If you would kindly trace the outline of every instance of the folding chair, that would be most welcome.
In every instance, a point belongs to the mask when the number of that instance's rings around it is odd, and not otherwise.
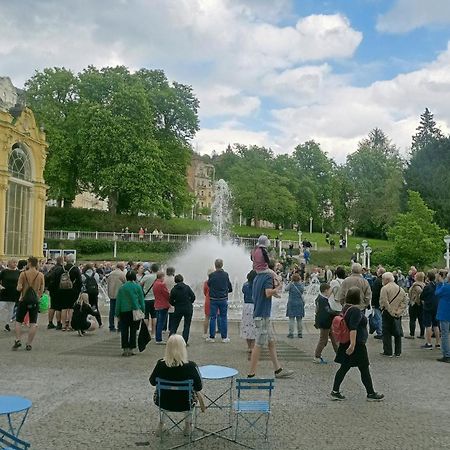
[[[0,428],[0,448],[6,450],[26,450],[30,448],[30,444],[27,442]]]
[[[188,411],[169,411],[159,406],[160,423],[163,423],[166,417],[170,423],[170,427],[165,430],[166,433],[174,429],[185,431],[180,425],[188,418],[191,424],[188,443],[193,443],[193,431],[195,427],[195,422],[196,416],[195,412],[194,397],[193,380],[175,381],[171,381],[159,378],[156,378],[156,386],[158,398],[161,400],[162,391],[177,391],[181,393],[188,393],[189,404],[190,406]],[[183,415],[181,419],[176,418],[171,415],[178,414],[182,413]],[[180,447],[187,444],[180,444],[170,448],[172,449]],[[160,441],[163,442],[163,431],[160,434]]]
[[[264,436],[264,441],[268,441],[268,432],[269,420],[271,412],[271,398],[274,387],[274,379],[264,379],[247,378],[243,379],[236,379],[237,399],[233,404],[233,409],[236,418],[234,442],[237,442],[239,423],[239,418],[242,417],[246,426],[245,429],[249,431],[252,427],[258,434]],[[260,419],[265,419],[260,422],[264,422],[263,427],[259,427]],[[252,398],[244,400],[244,392],[248,393],[245,397]]]

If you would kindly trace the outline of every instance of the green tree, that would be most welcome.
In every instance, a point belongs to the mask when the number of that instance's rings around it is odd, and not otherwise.
[[[393,251],[394,260],[396,264],[404,266],[414,264],[420,267],[424,267],[437,261],[441,256],[444,249],[443,238],[445,234],[445,230],[439,227],[434,221],[434,211],[428,208],[418,192],[408,191],[408,207],[405,213],[397,215],[395,223],[388,231],[388,237],[394,242]]]
[[[436,221],[441,226],[450,229],[450,177],[449,173],[450,161],[450,137],[429,142],[426,146],[420,148],[414,152],[410,161],[405,171],[405,178],[408,189],[418,191],[424,200],[436,213]]]
[[[347,158],[345,170],[348,178],[348,184],[351,188],[349,194],[350,219],[357,233],[369,236],[383,236],[394,220],[401,207],[401,195],[403,183],[403,162],[399,155],[398,150],[380,129],[376,128],[367,137],[359,143],[357,151],[351,154]]]
[[[436,126],[436,122],[434,120],[434,116],[427,107],[424,112],[420,117],[420,123],[416,130],[416,134],[412,138],[412,143],[411,150],[412,156],[416,152],[426,147],[430,144],[443,138],[444,137],[440,129]]]
[[[76,110],[78,95],[78,79],[72,72],[64,68],[48,68],[41,72],[37,72],[25,83],[27,103],[33,111],[38,123],[45,128],[47,140],[49,144],[48,155],[44,175],[46,182],[49,186],[49,197],[57,200],[59,204],[63,203],[69,207],[79,190],[79,173],[81,166],[79,162],[80,149],[77,145],[75,131],[78,126],[78,118]]]

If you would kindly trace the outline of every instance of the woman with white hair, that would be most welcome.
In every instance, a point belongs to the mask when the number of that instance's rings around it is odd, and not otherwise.
[[[156,379],[159,378],[170,381],[178,381],[193,380],[193,387],[195,392],[202,391],[202,379],[197,365],[194,361],[189,361],[186,348],[186,344],[182,336],[174,334],[169,337],[166,347],[164,358],[157,361],[156,365],[151,374],[149,379],[151,386],[156,386]],[[155,404],[165,410],[176,412],[188,411],[191,407],[189,403],[189,396],[187,391],[170,391],[166,390],[161,393],[161,399],[155,391],[154,400]],[[191,423],[185,422],[185,433],[190,433],[191,429]],[[163,430],[164,424],[160,423],[158,429],[159,434]]]
[[[385,272],[382,276],[382,282],[383,286],[380,293],[380,308],[382,311],[382,322],[383,350],[382,355],[390,357],[393,357],[392,344],[392,337],[394,337],[394,353],[397,358],[401,355],[403,330],[402,329],[401,318],[407,307],[407,297],[405,291],[395,283],[394,275],[390,272]]]

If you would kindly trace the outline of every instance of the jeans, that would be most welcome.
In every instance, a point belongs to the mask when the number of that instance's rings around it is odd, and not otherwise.
[[[372,394],[375,392],[373,386],[369,366],[358,366],[360,373],[362,382],[366,389],[367,394]],[[339,392],[341,383],[344,379],[346,374],[352,367],[343,363],[336,373],[333,386],[333,391]]]
[[[300,337],[302,334],[302,318],[300,317],[289,317],[289,333],[288,333],[290,336],[294,334],[295,322],[297,322],[297,332]]]
[[[162,333],[166,324],[167,320],[168,313],[168,309],[159,309],[161,310],[156,310],[156,327],[155,338],[156,342],[162,342]]]
[[[172,315],[170,335],[176,334],[179,324],[184,316],[184,323],[182,335],[186,343],[188,343],[190,328],[191,323],[193,314],[193,309],[188,310],[176,311]]]
[[[382,314],[380,309],[378,308],[373,308],[373,323],[375,327],[376,334],[377,336],[381,336],[382,334]]]
[[[441,345],[443,356],[443,357],[450,358],[450,344],[449,340],[450,330],[450,321],[440,321],[441,337]]]
[[[7,324],[9,325],[13,318],[15,306],[15,302],[0,302],[0,313],[4,312],[3,313],[3,321]]]
[[[217,311],[219,311],[220,319],[220,331],[222,339],[227,338],[227,331],[228,326],[227,322],[227,318],[228,300],[211,300],[210,305],[210,338],[215,338],[215,332]]]
[[[121,341],[121,345],[122,349],[132,349],[136,348],[136,340],[137,330],[139,322],[135,322],[133,319],[133,313],[134,312],[130,311],[120,313],[120,321]]]
[[[116,299],[111,298],[110,301],[109,320],[109,329],[111,330],[115,330],[115,313],[116,303]]]
[[[415,336],[416,324],[416,320],[418,321],[420,330],[420,336],[423,337],[425,332],[425,329],[423,323],[423,314],[422,305],[416,304],[409,306],[409,320],[410,336]]]
[[[334,351],[337,352],[338,346],[337,344],[334,336],[330,329],[324,329],[320,328],[320,334],[319,341],[316,348],[315,353],[315,358],[320,358],[323,350],[326,346],[328,342],[328,338],[330,338]]]

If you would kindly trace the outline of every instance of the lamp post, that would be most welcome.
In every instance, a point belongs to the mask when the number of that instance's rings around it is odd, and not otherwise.
[[[313,220],[312,215],[309,220],[310,220],[310,234],[312,234],[313,230]]]
[[[298,237],[299,247],[300,249],[301,245],[302,239],[301,241],[302,235],[302,231],[299,230],[298,233]]]
[[[355,262],[359,262],[360,256],[359,251],[361,247],[358,243],[355,248],[356,248],[357,253],[356,257],[357,255],[357,261]]]
[[[345,242],[346,242],[345,246],[347,249],[348,245],[348,233],[349,229],[346,227],[344,231],[345,231]]]
[[[446,262],[446,268],[449,269],[450,269],[450,235],[446,235],[444,238],[444,241],[446,245],[446,256],[445,254]]]
[[[372,250],[370,246],[369,245],[366,249],[367,259],[367,268],[370,272],[370,256],[372,252]]]
[[[113,256],[116,260],[117,257],[117,241],[118,237],[115,233],[113,239],[114,239]]]
[[[366,249],[368,245],[368,242],[365,240],[363,240],[361,244],[363,248],[363,261],[362,259],[363,264],[361,265],[365,266],[366,264]]]
[[[242,226],[242,209],[240,209],[239,212],[239,226]]]

